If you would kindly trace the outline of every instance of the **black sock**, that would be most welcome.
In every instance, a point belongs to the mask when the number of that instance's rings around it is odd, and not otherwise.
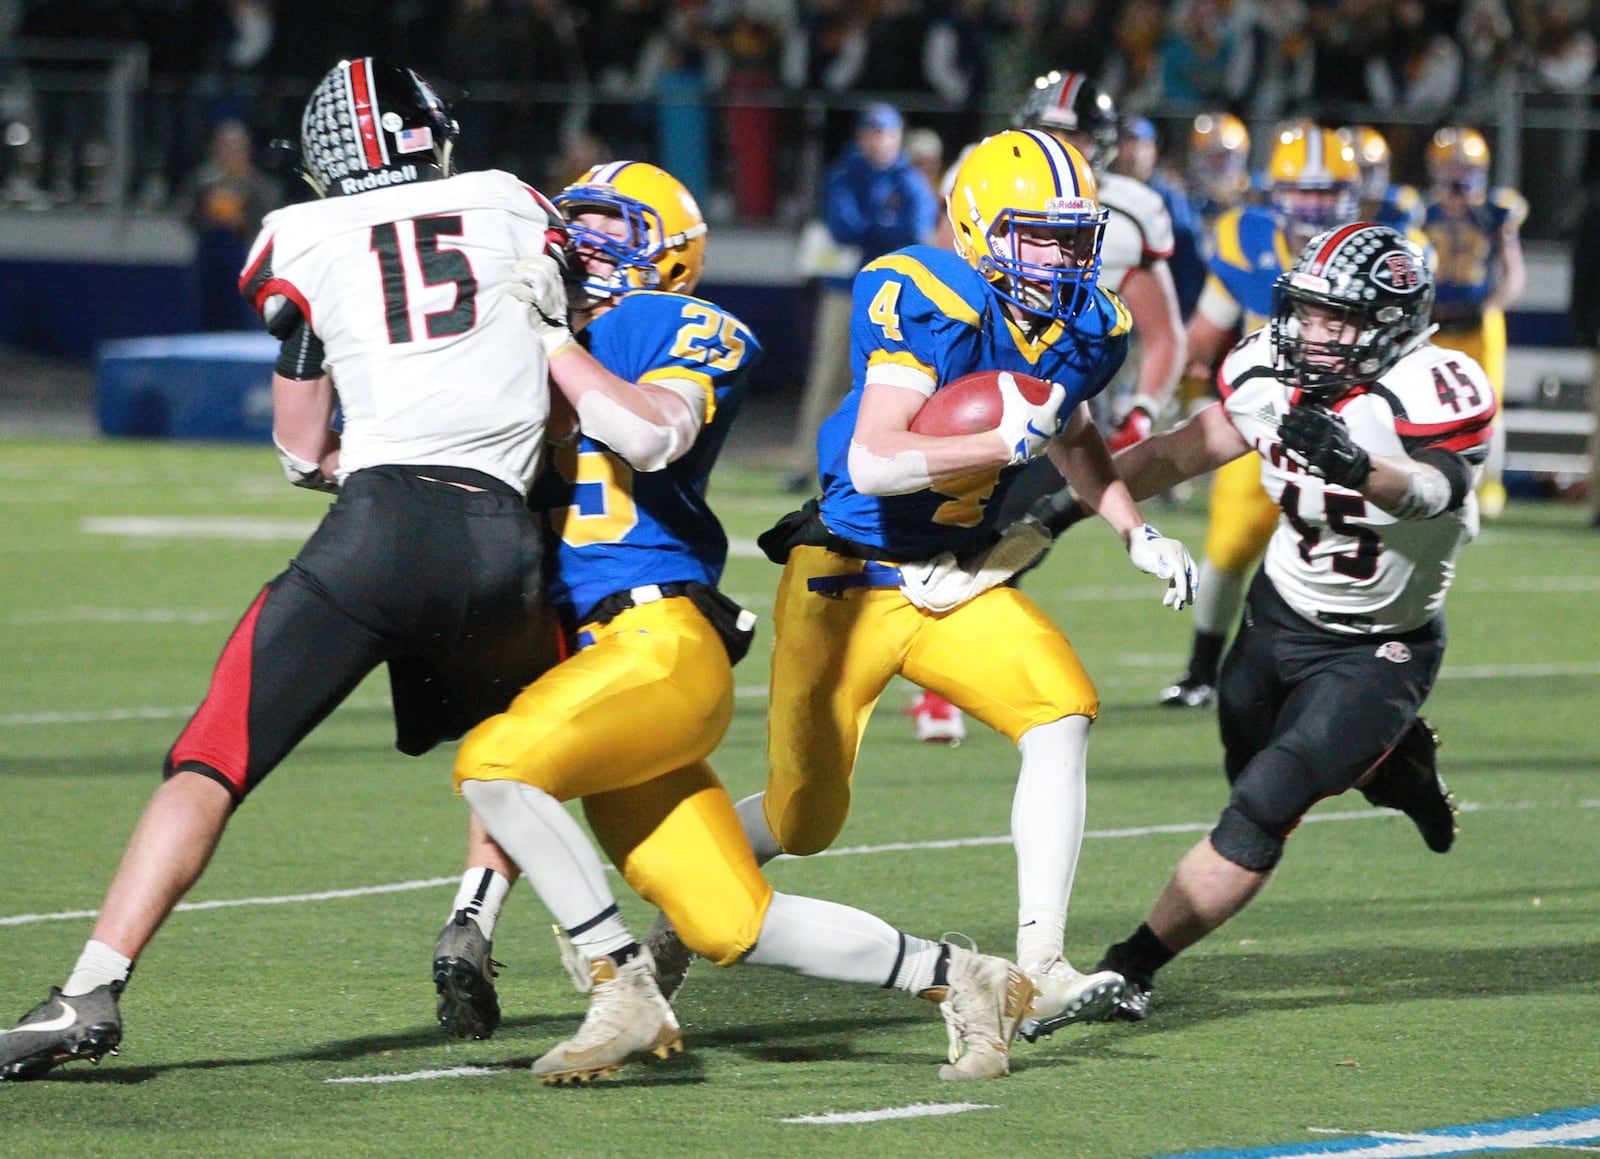
[[[607,955],[619,968],[624,965],[638,955],[641,949],[640,943],[633,942],[626,946],[612,952]]]
[[[1195,631],[1188,671],[1183,682],[1187,684],[1215,684],[1226,637],[1225,633]]]
[[[935,967],[933,979],[933,988],[948,987],[948,965],[952,947],[947,943],[941,943],[940,952]]]
[[[1098,967],[1104,969],[1114,970],[1130,980],[1147,988],[1151,985],[1155,972],[1170,962],[1176,956],[1144,922],[1127,940],[1110,947]]]

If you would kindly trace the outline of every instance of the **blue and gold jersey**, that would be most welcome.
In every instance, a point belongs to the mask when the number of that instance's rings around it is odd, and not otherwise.
[[[1022,329],[986,280],[955,253],[927,246],[912,246],[868,264],[854,282],[851,330],[853,388],[840,406],[823,424],[817,437],[822,519],[833,532],[858,543],[885,550],[886,559],[924,559],[946,550],[962,554],[988,544],[999,501],[1021,467],[989,469],[930,489],[896,496],[865,496],[854,490],[846,463],[868,369],[883,364],[899,364],[932,377],[941,386],[978,370],[1019,372],[1054,381],[1066,387],[1063,415],[1104,388],[1124,360],[1131,323],[1126,306],[1113,293],[1100,288],[1082,314],[1068,321],[1053,321],[1036,335]]]
[[[1229,295],[1246,313],[1245,331],[1260,326],[1271,314],[1272,288],[1279,275],[1293,263],[1295,256],[1275,214],[1265,207],[1248,206],[1229,211],[1217,219],[1208,264],[1210,274],[1220,282]]]
[[[1499,255],[1507,232],[1516,233],[1529,211],[1525,199],[1514,190],[1498,187],[1490,189],[1484,202],[1467,206],[1463,212],[1451,213],[1438,200],[1428,200],[1423,227],[1437,255],[1434,320],[1444,322],[1481,315],[1483,304],[1494,289]]]
[[[556,451],[530,498],[531,505],[546,510],[556,542],[550,601],[571,610],[579,620],[605,596],[640,585],[692,581],[716,584],[725,563],[728,539],[705,499],[708,477],[742,401],[750,368],[760,353],[759,342],[741,321],[710,303],[683,294],[639,291],[628,294],[583,331],[591,352],[611,372],[634,383],[686,378],[704,384],[710,398],[706,426],[683,456],[659,471],[637,472],[604,444],[585,435]]]
[[[1408,235],[1423,225],[1424,207],[1420,193],[1414,186],[1393,182],[1385,188],[1382,198],[1374,205],[1363,203],[1361,212],[1364,219],[1374,221]]]

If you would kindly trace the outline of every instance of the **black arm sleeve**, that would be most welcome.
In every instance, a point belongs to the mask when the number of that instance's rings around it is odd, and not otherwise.
[[[1442,473],[1450,486],[1450,496],[1446,511],[1452,511],[1460,508],[1471,488],[1471,467],[1460,454],[1438,447],[1430,447],[1412,453],[1410,457],[1417,461],[1434,467]]]
[[[282,341],[275,368],[282,377],[295,380],[309,380],[319,378],[323,373],[324,350],[320,341],[311,330],[298,310],[290,306],[279,312],[271,332]],[[284,317],[292,312],[292,318]]]

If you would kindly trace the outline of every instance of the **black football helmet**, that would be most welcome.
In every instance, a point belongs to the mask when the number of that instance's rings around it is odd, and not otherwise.
[[[387,186],[449,176],[451,151],[460,128],[431,86],[412,70],[371,57],[340,61],[328,72],[306,103],[301,122],[301,174],[321,197],[345,195]]]
[[[1422,251],[1393,228],[1370,222],[1358,222],[1322,232],[1309,242],[1292,267],[1275,281],[1270,335],[1278,367],[1286,382],[1314,396],[1337,396],[1356,384],[1375,381],[1427,337],[1436,283]],[[1317,328],[1332,337],[1312,338],[1305,336],[1308,313],[1321,312],[1325,324]]]
[[[1090,145],[1083,151],[1092,168],[1099,172],[1108,167],[1118,152],[1119,126],[1115,105],[1110,95],[1099,87],[1085,73],[1053,70],[1036,78],[1030,93],[1013,117],[1013,128],[1084,134]]]

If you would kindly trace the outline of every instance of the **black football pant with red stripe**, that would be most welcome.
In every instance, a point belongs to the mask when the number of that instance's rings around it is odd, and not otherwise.
[[[380,663],[391,662],[400,748],[413,754],[459,734],[482,718],[501,709],[554,660],[555,637],[541,599],[541,532],[522,497],[502,483],[475,472],[439,467],[384,466],[352,473],[320,526],[285,572],[267,584],[244,615],[223,650],[204,701],[168,753],[165,775],[192,770],[220,782],[239,802]],[[471,492],[444,479],[484,488]]]

